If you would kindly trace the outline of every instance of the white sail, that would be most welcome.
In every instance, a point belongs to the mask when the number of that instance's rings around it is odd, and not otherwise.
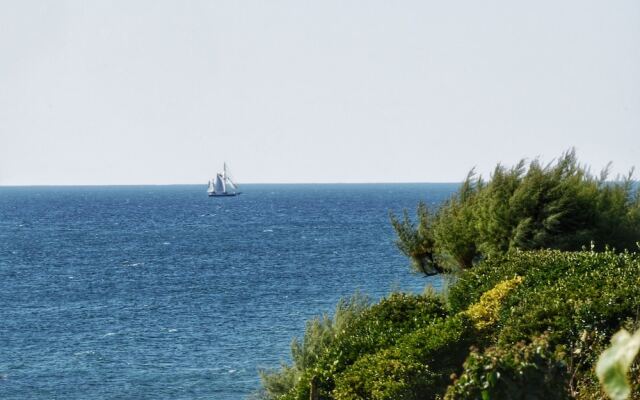
[[[214,189],[214,193],[218,194],[222,194],[225,193],[225,186],[224,181],[221,176],[221,174],[217,174],[215,180]]]
[[[227,185],[231,187],[235,193],[236,189],[237,191],[237,185],[229,178],[227,178]]]
[[[227,186],[230,186],[234,193],[238,190],[238,185],[234,182],[233,181],[227,167],[226,161],[223,165],[223,175],[225,182]]]
[[[215,193],[215,189],[213,180],[211,178],[208,183],[208,188],[207,192],[210,194]]]

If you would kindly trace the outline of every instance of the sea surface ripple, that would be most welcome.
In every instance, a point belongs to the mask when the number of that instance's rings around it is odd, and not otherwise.
[[[396,250],[388,210],[414,209],[420,199],[434,206],[456,189],[457,184],[364,184],[360,185],[245,185],[243,195],[232,198],[207,198],[204,185],[117,187],[0,187],[0,399],[242,399],[259,387],[257,368],[272,368],[287,360],[291,338],[302,333],[306,319],[332,310],[337,300],[359,289],[377,299],[394,290],[421,291],[427,283],[439,283],[410,273],[407,260]]]

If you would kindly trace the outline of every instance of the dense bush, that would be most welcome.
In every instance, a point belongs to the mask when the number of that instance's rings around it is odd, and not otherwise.
[[[527,165],[523,160],[510,170],[498,164],[487,183],[470,173],[459,190],[432,215],[423,205],[419,206],[417,224],[411,224],[406,215],[403,222],[392,215],[392,224],[398,235],[398,246],[412,261],[414,265],[428,265],[421,272],[429,274],[443,272],[449,264],[466,270],[481,259],[504,254],[511,250],[556,249],[568,251],[579,250],[593,242],[599,251],[608,246],[621,250],[625,249],[634,250],[640,238],[640,193],[634,189],[631,176],[612,182],[607,181],[607,169],[598,177],[592,176],[587,168],[578,164],[575,154],[572,150],[564,154],[556,163],[542,166],[536,159]]]
[[[364,356],[346,371],[336,377],[336,386],[332,393],[333,397],[338,400],[371,399],[400,399],[405,400],[417,398],[417,394],[426,390],[433,385],[434,375],[425,364],[411,358],[404,358],[402,353],[395,347]]]
[[[403,399],[407,400],[430,399],[437,395],[443,395],[450,382],[451,374],[459,372],[474,337],[472,325],[466,317],[461,315],[435,321],[430,325],[403,336],[394,346],[360,358],[343,373],[337,376],[335,389],[332,396],[339,400],[353,400],[360,399],[383,400]]]
[[[423,327],[430,326],[435,320],[439,320],[445,317],[447,313],[442,299],[433,294],[411,295],[400,293],[394,293],[366,310],[342,330],[336,333],[331,343],[323,352],[311,368],[307,368],[304,374],[301,374],[295,389],[289,392],[286,398],[297,399],[308,399],[312,379],[317,382],[318,389],[323,396],[329,397],[335,386],[335,377],[341,374],[359,359],[367,355],[372,354],[395,345],[398,339]]]
[[[472,351],[464,364],[464,373],[448,388],[445,399],[450,400],[458,399],[462,400],[485,399],[519,400],[523,399],[538,400],[566,399],[570,398],[566,383],[569,377],[567,364],[562,360],[563,356],[551,349],[545,335],[534,339],[531,343],[527,344],[520,342],[508,347],[491,347],[482,352],[476,350]]]
[[[611,335],[622,326],[635,329],[640,305],[640,255],[629,253],[545,250],[541,251],[516,251],[486,259],[474,268],[461,273],[448,291],[447,303],[434,294],[420,295],[394,294],[372,306],[366,307],[338,329],[310,328],[300,345],[311,353],[279,371],[272,383],[272,398],[307,400],[314,380],[320,399],[432,399],[447,394],[449,399],[510,398],[562,398],[595,399],[603,397],[593,370],[597,357],[606,346]],[[332,332],[327,340],[309,338],[323,338],[326,331]],[[459,376],[453,384],[451,374]]]
[[[431,325],[434,320],[439,319],[448,314],[441,299],[432,295],[411,295],[400,293],[394,293],[364,312],[361,317],[356,320],[342,332],[328,351],[326,359],[336,366],[329,366],[332,372],[339,371],[346,366],[351,364],[361,356],[392,345],[401,337],[420,328]]]
[[[507,298],[499,319],[501,340],[512,343],[529,338],[549,330],[552,338],[565,343],[571,337],[576,337],[584,330],[595,332],[611,332],[619,327],[625,317],[634,317],[640,303],[640,261],[637,254],[605,252],[599,253],[590,251],[576,252],[549,251],[517,252],[489,260],[461,275],[456,283],[449,291],[449,303],[453,311],[465,310],[479,299],[488,290],[499,282],[518,276],[525,277],[521,285]]]
[[[516,343],[547,333],[547,338],[552,346],[561,346],[568,350],[566,362],[572,366],[573,381],[569,382],[576,397],[583,398],[590,393],[597,399],[600,395],[592,369],[599,353],[612,333],[618,330],[628,319],[637,319],[640,308],[640,258],[639,254],[587,251],[579,252],[538,251],[534,252],[516,252],[486,261],[461,275],[449,292],[449,302],[453,310],[466,312],[492,287],[497,283],[514,276],[524,276],[523,282],[505,300],[498,319],[494,340],[502,349],[508,349]]]

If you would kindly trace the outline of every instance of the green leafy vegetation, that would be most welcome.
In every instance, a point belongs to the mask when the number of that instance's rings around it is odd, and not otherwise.
[[[524,160],[510,169],[498,164],[487,183],[471,171],[457,192],[434,213],[430,213],[423,204],[418,205],[417,222],[412,224],[405,210],[403,221],[391,214],[391,222],[397,234],[397,244],[401,251],[410,258],[415,269],[426,274],[435,274],[455,268],[468,269],[480,260],[515,250],[556,249],[574,252],[595,243],[597,251],[609,248],[634,250],[640,237],[640,193],[634,190],[631,171],[627,177],[611,182],[607,181],[609,166],[597,178],[591,174],[588,168],[579,164],[574,151],[564,153],[555,163],[543,166],[536,159],[527,164]]]
[[[445,317],[447,312],[442,299],[432,294],[426,294],[421,296],[409,295],[401,293],[395,293],[382,300],[365,311],[348,327],[337,335],[331,345],[327,347],[322,357],[319,358],[313,369],[308,369],[307,374],[296,388],[296,396],[289,398],[309,398],[311,380],[315,378],[320,394],[324,396],[330,396],[335,387],[335,378],[342,374],[358,360],[374,353],[394,346],[400,338],[423,327],[429,326],[435,321]]]
[[[450,382],[450,375],[458,371],[468,352],[473,330],[468,320],[463,315],[434,321],[430,325],[405,335],[392,346],[360,358],[338,375],[332,395],[335,399],[348,400],[365,399],[369,398],[390,400],[395,399],[421,399],[425,393],[443,393]]]
[[[364,308],[339,330],[331,330],[330,340],[304,340],[300,342],[314,354],[302,368],[288,366],[275,373],[286,385],[272,386],[270,399],[309,399],[312,391],[321,399],[353,400],[360,399],[522,399],[598,399],[604,396],[594,369],[599,356],[607,346],[608,338],[622,327],[632,327],[640,309],[640,257],[637,253],[605,251],[564,252],[556,250],[534,251],[516,251],[482,261],[474,268],[461,273],[449,289],[447,298],[430,293],[415,295],[395,293],[377,303]],[[631,381],[632,398],[640,398],[637,382]],[[307,328],[306,337],[324,337],[312,329]],[[291,378],[291,368],[297,368],[295,377]]]
[[[453,383],[447,390],[445,399],[511,399],[515,400],[524,399],[570,399],[569,393],[565,387],[569,379],[567,364],[562,360],[562,356],[555,353],[550,347],[545,335],[533,339],[530,343],[519,342],[512,346],[504,347],[495,346],[487,349],[483,352],[473,348],[464,364],[464,371],[460,377],[455,379]]]
[[[626,330],[622,329],[611,338],[611,346],[603,352],[598,360],[596,368],[596,373],[602,384],[605,391],[610,398],[614,400],[624,400],[630,397],[632,388],[629,383],[627,375],[632,364],[640,349],[640,330],[636,331],[633,335],[629,334]]]
[[[276,399],[287,393],[297,384],[308,369],[317,363],[319,357],[329,346],[337,335],[344,330],[364,311],[370,306],[370,299],[364,294],[357,292],[349,299],[341,299],[338,303],[332,318],[325,314],[307,322],[302,341],[295,337],[291,345],[291,353],[292,365],[283,362],[279,370],[260,370],[260,375],[262,386],[261,392],[255,394],[256,397],[264,399]]]
[[[417,209],[418,225],[414,224],[409,217],[407,210],[403,210],[403,216],[402,220],[398,219],[392,212],[390,216],[391,223],[398,237],[396,244],[402,253],[412,261],[412,265],[415,271],[428,275],[445,272],[438,263],[436,263],[434,258],[435,250],[435,242],[432,230],[429,212],[426,205],[422,202],[420,202]]]

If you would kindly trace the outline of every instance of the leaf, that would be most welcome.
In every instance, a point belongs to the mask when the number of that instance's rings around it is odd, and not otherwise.
[[[605,391],[610,398],[614,400],[624,400],[629,397],[631,390],[627,377],[627,373],[640,348],[640,329],[632,335],[623,328],[613,336],[611,340],[611,346],[603,352],[600,356],[596,366],[596,373]]]

